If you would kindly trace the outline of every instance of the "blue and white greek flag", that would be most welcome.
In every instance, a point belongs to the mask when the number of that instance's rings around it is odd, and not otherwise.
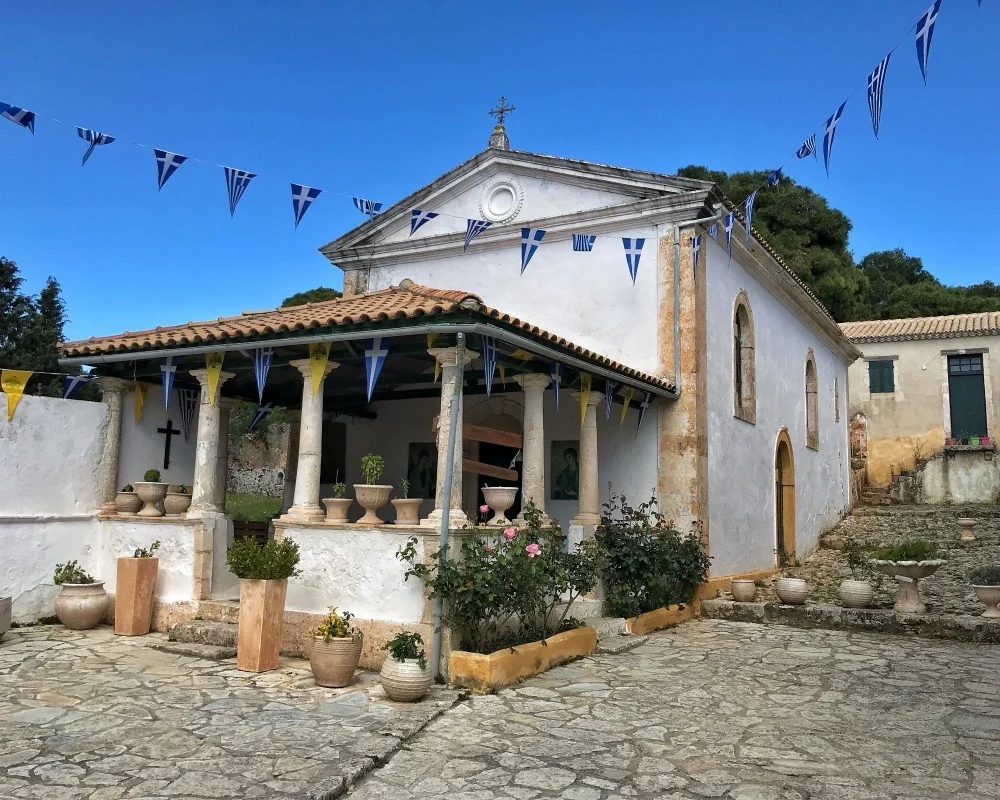
[[[693,270],[696,275],[697,273],[698,264],[702,241],[701,234],[695,235],[692,240],[693,262]]]
[[[252,179],[257,175],[230,167],[224,167],[231,215],[233,216],[237,205],[249,184]]]
[[[775,187],[779,185],[782,174],[782,168],[779,168],[770,174],[767,179],[767,183],[769,187]]]
[[[160,149],[153,148],[153,150],[157,165],[158,187],[160,190],[166,182],[187,159],[188,157]]]
[[[638,419],[636,433],[637,436],[646,412],[651,404],[653,398],[653,394],[649,392],[646,392],[643,400],[640,404],[638,412]]]
[[[383,203],[357,197],[353,197],[353,203],[357,209],[371,218],[380,213],[383,207]]]
[[[596,235],[580,234],[572,234],[573,250],[580,252],[588,252],[592,251],[596,240]]]
[[[804,158],[811,154],[816,158],[817,149],[816,142],[816,135],[814,134],[805,140],[796,153],[796,156],[800,159]]]
[[[919,66],[925,85],[927,81],[927,68],[932,37],[942,0],[936,0],[918,21],[916,25],[916,47]]]
[[[294,218],[294,226],[296,228],[307,210],[318,197],[321,193],[321,189],[306,186],[292,183],[291,188]]]
[[[418,209],[413,209],[411,212],[411,225],[410,236],[418,229],[431,220],[440,215],[435,212],[425,211]]]
[[[718,223],[713,223],[707,230],[708,235],[710,235],[718,243],[719,231],[719,227]]]
[[[463,251],[468,249],[467,248],[472,241],[493,223],[485,220],[475,219],[467,219],[467,229]]]
[[[266,384],[267,376],[273,360],[274,350],[272,347],[254,348],[252,355],[256,385],[258,390],[259,402],[263,402],[262,398],[264,389]]]
[[[634,285],[636,281],[642,249],[644,245],[644,238],[631,238],[623,237],[622,239],[626,257],[629,272]]]
[[[34,135],[35,130],[35,113],[4,103],[0,103],[0,116],[18,125],[27,129]]]
[[[557,416],[559,409],[559,387],[561,382],[563,366],[557,362],[552,362],[550,369],[550,378],[555,404],[555,409]]]
[[[534,229],[527,227],[523,227],[522,232],[521,255],[521,274],[523,274],[528,263],[538,248],[546,232],[544,229]]]
[[[826,121],[823,143],[824,162],[827,174],[829,177],[829,170],[830,158],[834,141],[836,129],[847,102],[843,102],[835,113]]]
[[[759,189],[753,192],[745,201],[745,222],[746,244],[749,245],[751,237],[752,219],[756,196],[759,190]]]
[[[387,356],[391,338],[385,337],[376,337],[367,342],[364,352],[365,363],[367,398],[370,403],[376,383]]]
[[[77,390],[84,384],[91,380],[91,376],[84,374],[65,376],[63,381],[64,389],[63,399],[70,399]]]
[[[90,143],[90,144],[83,157],[82,161],[82,165],[86,164],[96,146],[109,144],[115,142],[115,137],[85,128],[77,127],[79,137]]]
[[[247,430],[250,434],[255,428],[273,409],[273,405],[270,402],[259,406],[253,418],[249,424]]]
[[[193,420],[195,415],[199,397],[199,390],[183,388],[178,388],[177,392],[179,400],[180,412],[183,433],[185,442],[189,440]]]
[[[614,397],[618,387],[618,383],[609,379],[605,381],[605,420],[607,424],[610,420],[611,413]]]
[[[867,94],[874,134],[878,137],[883,98],[884,82],[889,61],[891,56],[891,51],[868,77],[868,83]]]
[[[482,337],[483,351],[483,359],[485,383],[487,396],[490,396],[497,366],[498,354],[497,344],[495,339],[490,337]]]
[[[177,367],[174,363],[174,356],[161,359],[160,370],[162,374],[162,381],[165,410],[169,411],[170,394],[172,390]]]
[[[724,217],[724,227],[727,247],[730,260],[732,257],[732,235],[735,217],[735,212],[732,211]]]

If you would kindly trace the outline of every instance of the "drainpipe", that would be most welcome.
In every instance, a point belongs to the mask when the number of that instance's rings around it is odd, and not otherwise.
[[[457,333],[456,360],[459,384],[457,392],[453,392],[449,410],[450,421],[445,466],[445,474],[443,488],[443,501],[439,542],[439,567],[447,558],[447,554],[453,474],[455,469],[454,456],[456,441],[459,405],[463,397],[464,366],[465,344],[466,338],[464,333]],[[440,667],[443,609],[443,597],[439,593],[436,598],[433,619],[431,666],[432,675],[436,678],[440,676]]]

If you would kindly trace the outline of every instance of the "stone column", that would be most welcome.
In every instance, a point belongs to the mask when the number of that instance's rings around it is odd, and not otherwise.
[[[463,395],[464,371],[479,354],[468,349],[465,350],[462,370],[457,365],[457,347],[432,348],[427,351],[441,364],[442,370],[441,400],[437,444],[437,463],[435,509],[421,524],[440,527],[445,500],[444,493],[447,448],[449,435],[452,397],[456,398],[458,410],[450,504],[449,527],[460,527],[470,522],[462,507],[463,447]]]
[[[303,522],[323,520],[324,514],[319,502],[321,457],[323,425],[323,386],[327,375],[338,366],[338,362],[328,362],[317,393],[313,395],[311,368],[312,361],[307,358],[290,361],[291,365],[297,368],[303,376],[303,387],[298,452],[295,475],[293,503],[284,517],[289,520]]]
[[[220,509],[225,510],[228,479],[229,425],[231,412],[240,401],[234,398],[224,398],[220,397],[218,401],[220,408],[220,432],[217,465],[215,492],[215,503]]]
[[[103,400],[108,405],[108,419],[102,445],[101,462],[99,469],[102,502],[99,511],[100,515],[115,515],[117,511],[115,504],[115,498],[119,487],[118,482],[121,442],[121,423],[124,394],[133,386],[132,382],[112,377],[100,377],[96,380],[102,388]]]
[[[285,413],[289,426],[288,446],[286,453],[284,473],[284,485],[282,498],[281,515],[286,514],[293,504],[296,472],[299,448],[299,438],[301,422],[301,411],[289,409]]]
[[[209,403],[208,374],[207,369],[197,369],[189,373],[199,381],[201,388],[197,434],[195,465],[193,482],[191,511],[200,512],[223,512],[217,503],[217,474],[221,432],[222,405],[221,386],[236,373],[220,372],[218,382],[219,395],[214,405]]]
[[[579,469],[579,509],[577,515],[572,519],[571,524],[581,526],[597,526],[600,521],[599,497],[596,407],[604,398],[602,393],[592,391],[589,395],[580,430]],[[579,401],[580,393],[574,391],[573,396]]]
[[[521,497],[522,514],[517,521],[524,522],[523,511],[530,501],[542,512],[542,521],[548,521],[548,517],[545,513],[545,461],[544,414],[544,393],[551,381],[550,376],[537,373],[520,375],[516,379],[522,387],[524,398],[522,464],[521,480],[522,484]]]

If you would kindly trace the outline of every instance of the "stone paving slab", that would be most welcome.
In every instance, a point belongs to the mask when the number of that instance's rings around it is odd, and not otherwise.
[[[48,800],[115,800],[119,798],[241,798],[336,797],[367,771],[382,763],[409,738],[460,698],[456,691],[435,687],[426,701],[408,706],[387,701],[374,673],[361,673],[352,687],[338,690],[315,687],[306,661],[284,661],[278,671],[256,675],[238,671],[233,661],[215,661],[155,650],[152,645],[166,640],[161,636],[115,637],[109,628],[77,633],[55,625],[11,631],[0,646],[0,798],[44,798]]]

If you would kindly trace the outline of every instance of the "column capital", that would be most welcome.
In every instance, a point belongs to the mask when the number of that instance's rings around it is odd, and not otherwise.
[[[196,369],[189,371],[189,374],[197,379],[200,385],[203,389],[208,387],[208,369]],[[218,385],[220,386],[226,381],[235,376],[235,373],[223,371],[220,371],[218,379]]]
[[[307,379],[311,378],[312,360],[308,358],[296,359],[287,362],[292,366],[299,370],[303,377]],[[324,378],[340,365],[339,362],[331,361],[327,361],[324,372]]]
[[[114,394],[116,393],[123,394],[131,389],[134,385],[134,381],[108,376],[100,376],[95,379],[104,394]]]
[[[443,366],[457,366],[457,359],[458,347],[447,347],[445,348],[429,348],[427,352],[432,356]],[[473,351],[466,347],[463,364],[465,368],[469,368],[474,360],[479,356],[478,352]]]
[[[597,392],[592,390],[589,394],[586,401],[587,405],[595,407],[605,399],[603,392]],[[579,399],[583,393],[579,391],[572,391],[572,397]]]
[[[514,376],[514,380],[518,382],[524,390],[531,389],[544,389],[548,388],[551,382],[551,376],[546,374],[538,373],[528,373],[520,375]]]

